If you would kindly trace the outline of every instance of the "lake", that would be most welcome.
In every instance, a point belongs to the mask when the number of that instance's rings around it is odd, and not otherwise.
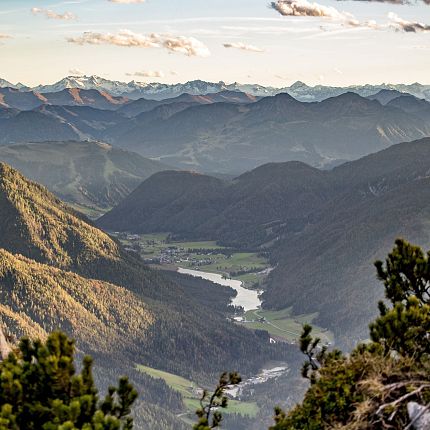
[[[256,309],[261,306],[261,301],[259,297],[260,291],[252,290],[243,287],[242,280],[226,279],[220,274],[199,271],[190,269],[178,268],[178,273],[186,274],[208,280],[221,285],[231,287],[237,292],[237,296],[232,301],[233,306],[239,306],[243,307],[245,311]]]

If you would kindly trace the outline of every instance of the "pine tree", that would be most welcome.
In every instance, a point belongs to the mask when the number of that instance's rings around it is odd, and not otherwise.
[[[50,335],[45,343],[37,340],[33,341],[27,338],[22,339],[17,352],[13,352],[0,365],[0,430],[129,430],[133,428],[133,422],[130,416],[131,407],[137,396],[137,392],[126,378],[121,378],[118,387],[111,387],[104,401],[100,402],[92,374],[92,358],[84,357],[81,373],[77,374],[74,364],[75,343],[60,331]]]

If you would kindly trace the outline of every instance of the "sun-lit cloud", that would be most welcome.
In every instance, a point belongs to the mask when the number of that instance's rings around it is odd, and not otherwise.
[[[133,73],[127,73],[127,76],[134,76],[148,78],[162,78],[165,76],[164,72],[160,71],[153,71],[150,70],[146,71],[140,71]]]
[[[55,12],[49,9],[42,8],[36,7],[32,7],[31,12],[35,15],[42,15],[46,17],[47,19],[64,20],[73,20],[77,18],[74,14],[70,12],[66,12],[61,14]]]
[[[193,56],[206,57],[210,56],[210,51],[202,42],[192,37],[176,36],[168,34],[161,34],[153,33],[146,35],[135,33],[129,30],[122,30],[115,34],[110,33],[86,32],[81,36],[66,39],[71,43],[82,45],[88,44],[93,45],[100,45],[105,44],[126,47],[155,48],[163,48],[170,52],[181,53],[187,56]]]
[[[270,7],[284,16],[311,17],[324,17],[341,21],[353,19],[352,15],[348,13],[339,11],[335,8],[330,6],[325,6],[314,2],[310,2],[306,0],[279,0],[270,4]]]
[[[400,18],[396,13],[390,12],[388,16],[391,22],[391,27],[398,31],[408,32],[409,33],[430,32],[430,25],[417,22],[413,22],[405,20]]]
[[[0,34],[0,40],[9,39],[11,38],[11,36],[7,34],[1,33]]]
[[[264,49],[258,47],[253,45],[247,44],[240,42],[233,42],[231,43],[225,43],[222,45],[226,48],[232,48],[247,51],[253,52],[257,52],[259,53],[264,52]]]
[[[69,74],[75,76],[82,76],[86,74],[82,71],[82,70],[74,68],[69,70]]]
[[[126,47],[140,47],[144,48],[159,47],[158,37],[155,33],[147,36],[145,35],[135,33],[128,30],[120,30],[117,34],[92,32],[86,32],[81,36],[68,38],[67,40],[71,43],[75,43],[81,45],[89,44],[94,45],[98,45],[107,44]]]
[[[181,53],[188,56],[193,56],[206,57],[210,56],[210,52],[206,45],[205,45],[199,40],[192,37],[176,36],[160,36],[162,46],[169,51],[174,52]]]
[[[326,18],[339,23],[346,27],[374,29],[375,30],[380,29],[385,27],[378,24],[374,20],[364,21],[362,22],[358,20],[351,13],[340,11],[333,7],[324,5],[306,0],[278,0],[270,4],[270,7],[275,10],[283,16],[302,17],[317,17]]]

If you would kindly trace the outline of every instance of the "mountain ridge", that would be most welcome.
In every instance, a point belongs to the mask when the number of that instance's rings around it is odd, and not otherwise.
[[[17,144],[9,146],[0,146],[0,160],[7,163],[21,172],[27,177],[36,182],[43,184],[61,199],[80,208],[99,213],[107,210],[117,204],[144,180],[156,172],[169,169],[169,167],[155,161],[144,158],[137,154],[121,150],[101,142],[81,141],[83,142],[71,141],[67,142],[50,142],[23,144]]]
[[[196,80],[183,83],[172,84],[135,82],[137,81],[124,82],[108,80],[95,75],[89,76],[69,76],[51,85],[41,85],[31,88],[39,92],[53,92],[69,88],[78,88],[95,89],[102,88],[114,95],[121,96],[128,94],[130,98],[136,99],[147,96],[154,99],[171,98],[187,92],[195,94],[218,92],[225,90],[242,91],[257,96],[275,95],[280,92],[288,92],[293,96],[303,101],[319,101],[325,98],[338,95],[349,90],[354,90],[365,97],[375,94],[382,89],[399,91],[409,93],[418,97],[430,99],[430,86],[417,83],[409,84],[375,84],[353,85],[343,87],[318,85],[310,86],[298,81],[289,86],[277,88],[255,84],[241,84],[237,82],[229,84],[222,82],[207,82],[200,80]],[[9,82],[0,81],[0,86],[10,86]]]

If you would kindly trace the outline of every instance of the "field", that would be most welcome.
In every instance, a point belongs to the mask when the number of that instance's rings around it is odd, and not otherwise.
[[[235,252],[224,247],[219,246],[213,241],[189,242],[177,242],[168,240],[168,233],[135,235],[127,234],[119,234],[119,239],[129,248],[141,254],[147,264],[155,266],[163,266],[164,269],[181,267],[226,275],[231,278],[241,280],[247,288],[259,287],[266,275],[265,271],[269,266],[266,258],[256,253],[248,252]]]
[[[299,339],[302,329],[303,324],[312,322],[318,315],[317,313],[304,315],[295,316],[291,314],[291,308],[278,311],[252,310],[245,313],[244,320],[241,324],[248,328],[266,330],[274,337],[283,339],[291,343],[295,343]],[[323,343],[333,343],[333,334],[330,332],[314,325],[313,326],[313,335],[316,337],[320,337]]]
[[[191,418],[195,417],[195,412],[200,406],[199,401],[199,397],[201,390],[195,383],[182,377],[166,372],[158,370],[145,366],[139,365],[138,370],[147,374],[154,378],[163,379],[169,387],[181,394],[187,411]],[[225,411],[226,414],[231,413],[235,413],[253,418],[257,415],[259,408],[255,402],[242,402],[235,400],[229,400],[228,408]]]

